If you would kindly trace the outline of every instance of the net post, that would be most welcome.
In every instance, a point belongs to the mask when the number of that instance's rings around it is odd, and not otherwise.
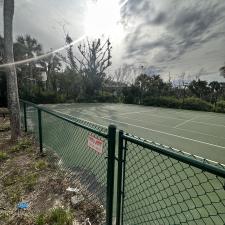
[[[42,135],[42,118],[41,109],[38,108],[37,111],[38,109],[38,121],[39,135],[39,143],[40,153],[43,154],[43,150]]]
[[[26,133],[27,131],[27,115],[26,104],[27,103],[23,102],[24,116],[24,129]]]
[[[112,125],[109,125],[108,130],[108,154],[107,173],[107,187],[106,206],[106,225],[112,225],[113,215],[113,204],[114,186],[114,178],[115,160],[115,152],[116,134],[116,126]]]

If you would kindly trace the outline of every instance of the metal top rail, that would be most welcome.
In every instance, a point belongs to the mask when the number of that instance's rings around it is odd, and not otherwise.
[[[88,126],[72,120],[61,115],[59,115],[59,113],[52,110],[46,108],[42,106],[37,105],[28,101],[27,101],[20,99],[20,102],[24,103],[40,110],[54,116],[70,123],[85,129],[91,132],[93,132],[100,136],[105,137],[103,138],[108,138],[108,134],[107,134],[96,129],[92,128]]]

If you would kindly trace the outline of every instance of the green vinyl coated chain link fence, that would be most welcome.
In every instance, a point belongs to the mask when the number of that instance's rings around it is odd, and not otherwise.
[[[67,169],[92,195],[93,200],[97,199],[103,204],[106,210],[106,225],[113,225],[113,203],[116,203],[116,225],[146,225],[177,225],[181,224],[196,225],[225,225],[225,167],[217,163],[148,141],[120,131],[118,141],[118,157],[115,156],[116,145],[115,144],[116,128],[112,125],[107,128],[90,122],[49,110],[45,108],[26,101],[21,101],[21,117],[24,130],[32,133],[40,144],[40,152],[46,149],[52,150],[60,158],[60,165]],[[96,152],[88,146],[88,140],[90,136],[103,143],[103,150],[102,154]],[[115,162],[118,170],[114,178]],[[113,196],[116,196],[116,202]],[[113,188],[117,185],[116,189]]]
[[[224,166],[164,146],[140,139],[129,134],[124,134],[121,130],[120,135],[119,173],[121,176],[118,181],[118,203],[119,201],[118,210],[117,224],[132,225],[144,224],[165,225],[178,225],[182,224],[199,225],[225,225],[225,170]]]
[[[115,138],[116,128],[112,125],[107,128],[84,120],[73,118],[69,116],[65,116],[29,102],[21,101],[21,109],[22,121],[25,131],[31,132],[39,143],[41,153],[46,153],[46,150],[50,150],[60,159],[58,165],[70,172],[71,177],[75,180],[89,193],[88,197],[95,201],[100,202],[106,210],[106,224],[112,224],[113,197],[113,193],[115,146]],[[88,143],[89,139],[99,141],[101,148],[99,152],[90,147]]]

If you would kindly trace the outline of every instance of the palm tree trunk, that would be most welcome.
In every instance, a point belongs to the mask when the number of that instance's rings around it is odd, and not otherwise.
[[[11,138],[13,141],[17,139],[21,134],[20,123],[20,109],[18,92],[17,77],[15,65],[13,65],[6,68],[7,80],[8,105],[9,110],[10,112],[11,134]],[[13,63],[14,61],[13,46],[13,27],[14,5],[14,0],[4,0],[4,41],[5,59],[5,63]]]

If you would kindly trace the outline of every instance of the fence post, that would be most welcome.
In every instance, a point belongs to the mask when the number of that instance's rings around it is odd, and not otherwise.
[[[113,213],[113,203],[114,185],[114,179],[115,153],[116,132],[116,127],[113,125],[109,125],[108,130],[108,154],[107,173],[107,188],[106,207],[106,225],[112,225]]]
[[[27,131],[27,117],[26,104],[27,103],[23,102],[24,116],[24,127],[26,133]]]
[[[41,109],[38,108],[38,121],[39,135],[39,141],[40,153],[42,154],[43,153],[43,149],[42,136],[42,120],[41,113]]]
[[[122,192],[122,183],[123,175],[122,177],[123,171],[123,132],[121,129],[119,132],[118,155],[118,166],[117,183],[117,196],[116,219],[116,225],[120,225],[121,223],[121,198],[123,193]]]

